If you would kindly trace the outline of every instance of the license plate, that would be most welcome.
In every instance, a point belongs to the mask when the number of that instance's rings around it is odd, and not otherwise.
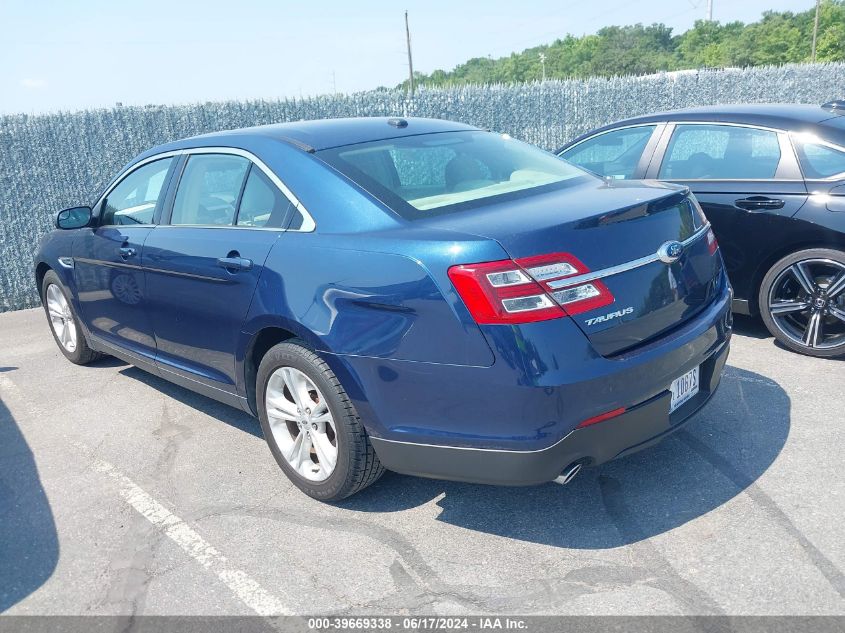
[[[694,396],[699,392],[699,366],[695,368],[673,381],[670,387],[671,395],[670,414],[678,408]]]

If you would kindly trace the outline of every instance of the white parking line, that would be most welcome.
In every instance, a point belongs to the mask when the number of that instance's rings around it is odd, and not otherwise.
[[[0,373],[0,397],[2,397],[4,392],[8,395],[10,394],[13,398],[20,401],[21,405],[25,407],[29,413],[36,416],[40,413],[23,395],[23,394],[14,382],[4,374]]]
[[[97,458],[92,458],[93,469],[108,475],[118,483],[120,496],[132,507],[206,569],[213,573],[248,607],[261,616],[293,615],[292,611],[278,598],[267,591],[245,572],[232,566],[224,556],[198,533],[110,463]],[[0,394],[13,399],[33,417],[44,418],[43,412],[29,399],[22,392],[9,377],[0,373]],[[73,444],[85,454],[90,456],[92,451],[82,443]]]
[[[133,481],[108,462],[96,458],[92,460],[94,470],[107,474],[118,482],[120,496],[138,512],[167,536],[202,566],[212,572],[246,605],[261,616],[283,615],[293,615],[292,611],[285,606],[282,601],[268,592],[243,571],[232,567],[222,554],[180,518],[172,513]]]

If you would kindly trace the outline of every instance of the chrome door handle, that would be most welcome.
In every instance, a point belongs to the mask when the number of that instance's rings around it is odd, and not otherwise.
[[[762,196],[751,196],[751,197],[735,200],[735,205],[740,208],[751,211],[760,210],[779,209],[784,207],[784,201],[780,199],[769,198]]]
[[[120,255],[124,260],[136,255],[136,250],[131,247],[120,247],[119,250]]]
[[[228,271],[233,272],[249,270],[252,268],[253,264],[252,260],[240,257],[225,257],[217,259],[217,264]]]

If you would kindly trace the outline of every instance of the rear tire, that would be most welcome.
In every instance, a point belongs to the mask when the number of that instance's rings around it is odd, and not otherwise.
[[[69,294],[63,286],[59,277],[53,270],[49,270],[43,278],[41,288],[41,299],[54,339],[63,355],[74,364],[84,365],[101,358],[102,354],[91,349],[86,339],[78,317],[74,310]]]
[[[761,316],[767,328],[776,339],[788,349],[813,357],[830,358],[845,355],[845,250],[817,248],[798,251],[785,257],[773,265],[762,281],[758,298]]]
[[[257,373],[256,386],[256,403],[263,434],[276,461],[291,481],[308,496],[321,501],[336,501],[354,494],[378,480],[384,471],[353,405],[336,376],[321,357],[298,338],[273,346],[263,357]]]

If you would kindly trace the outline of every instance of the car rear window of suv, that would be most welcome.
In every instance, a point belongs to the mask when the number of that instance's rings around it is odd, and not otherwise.
[[[408,220],[458,211],[502,200],[574,185],[594,177],[546,152],[505,135],[479,131],[462,131],[428,134],[388,139],[323,150],[317,153],[323,160]]]

